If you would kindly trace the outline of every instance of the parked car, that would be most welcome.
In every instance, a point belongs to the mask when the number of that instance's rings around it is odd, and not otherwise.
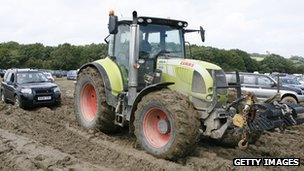
[[[300,75],[301,76],[297,76],[296,78],[299,83],[303,86],[304,86],[304,76]]]
[[[49,81],[54,82],[55,80],[52,75],[51,73],[47,72],[43,72],[43,73]]]
[[[77,70],[71,70],[67,72],[67,80],[76,80],[77,76]]]
[[[241,87],[242,91],[249,91],[254,93],[259,100],[265,100],[272,97],[277,94],[278,86],[279,86],[281,98],[281,102],[284,103],[295,103],[304,102],[304,91],[303,91],[299,88],[291,86],[282,85],[278,85],[278,84],[274,79],[269,76],[261,74],[245,73],[240,73],[240,75]],[[235,73],[226,73],[226,76],[228,84],[231,83],[235,83],[236,81]]]
[[[63,70],[62,69],[61,73],[63,77],[67,77],[67,72],[69,71]]]
[[[292,87],[296,87],[302,89],[304,92],[304,86],[302,85],[301,84],[296,78],[297,77],[280,77],[280,81],[282,84],[283,85]]]
[[[53,72],[53,76],[57,78],[62,78],[63,76],[62,71],[58,70],[56,70]]]
[[[7,103],[12,103],[22,108],[29,108],[34,106],[47,105],[59,105],[61,102],[61,92],[59,88],[55,83],[51,83],[45,76],[42,72],[36,70],[26,69],[12,69],[7,71],[1,84],[0,90],[1,100]]]

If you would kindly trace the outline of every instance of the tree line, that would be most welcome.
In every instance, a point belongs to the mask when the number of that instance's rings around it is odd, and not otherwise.
[[[6,43],[0,43],[0,68],[38,68],[58,70],[68,70],[75,69],[79,68],[82,64],[102,58],[107,55],[107,44],[93,44],[81,46],[77,46],[73,45],[67,43],[56,46],[44,46],[42,43],[28,44],[23,45],[16,42],[8,42]]]
[[[40,43],[30,44],[20,44],[16,42],[7,42],[5,43],[0,43],[0,68],[39,68],[56,70],[60,69],[65,70],[77,69],[84,64],[107,56],[107,44],[73,45],[67,43],[56,46],[46,46]],[[227,50],[203,46],[192,45],[186,48],[188,57],[209,62],[214,63],[220,66],[226,71],[237,71],[252,72],[257,71],[261,73],[281,72],[286,73],[304,73],[304,58],[297,56],[292,57],[288,59],[276,54],[260,55],[264,60],[258,61],[251,58],[252,55],[256,56],[260,54],[250,54],[244,51],[237,49]],[[191,57],[190,54],[190,49],[191,51]]]

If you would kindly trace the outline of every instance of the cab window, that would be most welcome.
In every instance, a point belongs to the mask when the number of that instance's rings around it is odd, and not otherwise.
[[[147,24],[149,25],[140,25],[139,42],[139,57],[142,58],[154,58],[162,53],[166,53],[167,56],[183,58],[184,56],[184,50],[183,33],[182,29],[177,28],[165,25],[151,24]]]
[[[183,50],[181,44],[182,42],[181,41],[180,30],[169,30],[168,32],[167,30],[165,37],[166,35],[166,51],[172,52],[176,54],[175,55],[179,56],[183,56],[182,51],[183,53]]]
[[[129,51],[130,33],[130,29],[129,25],[120,25],[118,28],[118,32],[115,36],[114,55],[118,64],[123,66],[126,68],[128,68],[129,55]]]

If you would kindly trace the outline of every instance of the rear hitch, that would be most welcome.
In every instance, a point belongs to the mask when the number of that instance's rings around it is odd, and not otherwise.
[[[298,125],[304,123],[304,107],[297,104],[282,104],[275,100],[271,100],[266,102],[260,103],[256,103],[255,97],[253,93],[244,92],[245,94],[242,101],[239,101],[239,105],[243,106],[239,113],[235,114],[232,121],[233,125],[242,129],[243,134],[238,144],[239,149],[247,149],[249,141],[251,135],[258,132],[269,131],[273,130],[277,128],[285,128],[283,127]]]

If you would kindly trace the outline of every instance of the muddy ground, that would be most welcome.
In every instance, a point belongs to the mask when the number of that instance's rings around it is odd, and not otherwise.
[[[278,132],[266,132],[255,145],[251,145],[248,149],[243,151],[236,148],[226,147],[210,141],[203,140],[199,142],[195,153],[184,159],[174,162],[158,159],[137,148],[134,137],[129,135],[127,131],[114,135],[107,135],[100,132],[89,131],[81,128],[76,123],[73,110],[73,90],[74,86],[73,81],[68,81],[64,79],[60,79],[56,81],[60,86],[63,93],[63,103],[61,107],[55,108],[37,108],[33,110],[27,111],[20,109],[8,104],[4,104],[0,102],[0,170],[270,170],[304,170],[304,125],[297,126],[280,133]],[[237,157],[297,157],[301,159],[301,166],[297,167],[234,167],[232,163],[232,159]]]

